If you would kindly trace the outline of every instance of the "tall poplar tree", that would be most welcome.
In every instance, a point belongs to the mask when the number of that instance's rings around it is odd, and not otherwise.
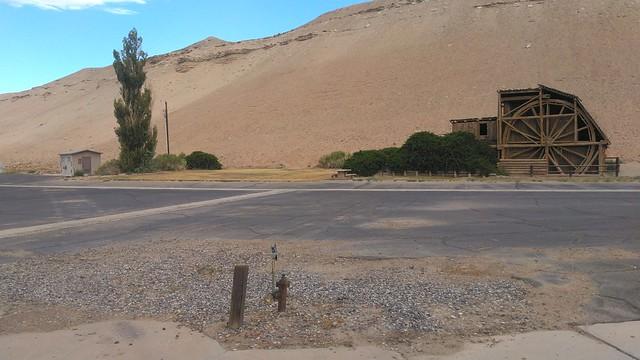
[[[120,144],[120,154],[119,158],[121,171],[128,172],[140,172],[146,170],[154,156],[157,143],[157,127],[151,126],[152,110],[151,112],[152,98],[151,91],[145,87],[146,75],[144,69],[147,59],[147,54],[141,48],[143,39],[139,37],[135,27],[123,40],[123,48],[120,52],[113,50],[114,61],[113,66],[120,85],[120,97],[114,101],[114,113],[118,125],[115,130]]]

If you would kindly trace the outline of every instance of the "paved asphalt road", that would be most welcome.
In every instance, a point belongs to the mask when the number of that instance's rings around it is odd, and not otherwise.
[[[640,251],[640,186],[636,184],[578,184],[538,183],[528,184],[444,183],[394,183],[234,184],[178,184],[189,189],[177,189],[175,183],[152,184],[163,188],[147,188],[139,183],[111,183],[65,182],[58,179],[23,176],[0,176],[0,262],[12,261],[26,254],[74,250],[118,242],[151,239],[297,239],[330,241],[335,240],[352,241],[361,249],[360,256],[404,256],[490,254],[510,256],[509,251],[539,248],[604,246]],[[640,318],[640,265],[621,261],[584,262],[579,270],[589,274],[600,287],[600,294],[594,301],[592,312],[596,320],[635,320]],[[94,221],[95,217],[111,214],[118,214],[215,199],[226,199],[223,203],[175,209],[113,222]],[[42,224],[62,222],[86,218],[83,224],[71,222],[68,228],[2,237],[2,232]],[[274,188],[284,188],[285,192],[265,193]],[[266,195],[247,198],[242,195],[257,193]]]
[[[143,191],[137,190],[101,189],[101,190],[77,188],[71,189],[49,188],[0,188],[0,230],[77,219],[87,218],[110,214],[212,199],[242,194],[240,191],[208,191],[204,192],[184,191],[150,190]]]

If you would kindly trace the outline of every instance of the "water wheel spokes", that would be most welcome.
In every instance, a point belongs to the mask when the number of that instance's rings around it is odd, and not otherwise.
[[[518,159],[547,159],[549,164],[549,172],[560,174],[575,174],[594,173],[593,165],[598,158],[598,149],[597,132],[595,127],[581,108],[577,108],[573,103],[564,100],[545,98],[541,103],[539,99],[527,102],[521,106],[509,117],[503,118],[504,128],[502,139],[508,150],[505,154],[509,158]]]
[[[524,147],[516,150],[510,153],[510,158],[517,159],[538,159],[542,158],[543,152],[543,147]]]

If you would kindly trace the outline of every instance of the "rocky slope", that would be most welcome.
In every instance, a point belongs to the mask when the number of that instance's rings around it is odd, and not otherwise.
[[[333,11],[291,32],[264,39],[230,43],[212,37],[179,51],[152,58],[148,66],[149,84],[155,95],[154,117],[162,134],[164,130],[161,108],[165,100],[169,102],[173,151],[203,150],[219,154],[225,165],[235,167],[260,166],[313,167],[320,155],[335,150],[354,151],[363,148],[399,145],[415,130],[448,131],[450,118],[495,115],[498,88],[530,87],[540,83],[579,95],[613,142],[609,155],[618,155],[631,162],[640,159],[640,60],[640,0],[504,0],[471,0],[391,1],[383,0]],[[89,147],[105,152],[106,159],[117,154],[112,103],[118,92],[112,67],[85,70],[26,92],[0,95],[0,161],[8,165],[56,167],[58,151]],[[159,151],[165,148],[163,137],[159,139]]]

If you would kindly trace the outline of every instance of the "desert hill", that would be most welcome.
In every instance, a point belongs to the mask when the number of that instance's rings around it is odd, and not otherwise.
[[[304,167],[316,164],[318,157],[333,150],[355,151],[364,148],[399,145],[415,130],[448,131],[450,118],[495,115],[498,88],[532,87],[540,83],[579,95],[613,143],[609,153],[630,161],[640,160],[640,2],[636,0],[432,0],[428,1],[384,0],[345,8],[324,15],[304,26],[270,38],[230,43],[212,37],[186,48],[150,59],[147,69],[155,100],[154,117],[162,135],[164,130],[161,107],[166,99],[170,107],[172,152],[208,151],[219,155],[225,165],[235,167],[260,166]],[[105,152],[105,158],[115,157],[117,152],[112,105],[117,93],[117,84],[111,67],[84,70],[27,92],[0,95],[0,161],[8,165],[55,167],[59,151],[90,147]],[[159,137],[158,152],[165,150],[164,136]]]

